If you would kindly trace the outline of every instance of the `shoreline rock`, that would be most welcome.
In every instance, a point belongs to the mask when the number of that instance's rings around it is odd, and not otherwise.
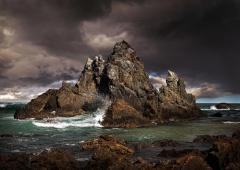
[[[230,104],[226,103],[220,103],[218,104],[217,104],[214,106],[218,109],[227,109],[231,110],[234,109],[234,106]]]
[[[187,149],[175,141],[168,140],[156,141],[151,144],[145,144],[143,149],[155,147],[155,156],[158,161],[149,161],[152,160],[137,156],[136,154],[139,148],[125,142],[110,135],[99,136],[98,138],[81,143],[80,146],[79,152],[91,151],[92,155],[90,159],[84,162],[78,161],[67,151],[58,148],[47,150],[37,154],[18,153],[6,154],[0,154],[0,169],[79,169],[92,169],[96,170],[101,169],[127,169],[132,170],[137,169],[160,170],[182,169],[187,170],[199,169],[204,170],[227,169],[237,170],[240,166],[240,145],[239,130],[233,133],[232,137],[228,137],[223,135],[217,136],[209,136],[207,137],[214,140],[206,140],[206,135],[198,136],[193,142],[198,141],[209,144],[209,148],[204,150],[198,149],[191,146]],[[139,142],[139,145],[144,143]],[[173,149],[166,149],[170,147]],[[203,140],[200,140],[201,136]]]
[[[105,61],[102,56],[97,56],[93,59],[88,59],[77,83],[73,87],[65,82],[62,83],[62,87],[57,90],[51,89],[31,101],[23,108],[16,111],[14,118],[18,119],[33,118],[43,118],[60,116],[67,117],[78,115],[89,112],[92,112],[104,106],[104,102],[98,98],[105,98],[111,101],[112,103],[107,110],[106,116],[103,125],[107,127],[130,127],[151,126],[153,122],[160,123],[178,120],[188,120],[197,118],[203,116],[199,108],[196,104],[194,96],[186,92],[184,80],[179,78],[176,73],[169,71],[166,82],[167,85],[162,87],[158,90],[154,88],[150,81],[147,73],[145,72],[143,63],[134,50],[127,42],[124,41],[116,43],[110,56]]]

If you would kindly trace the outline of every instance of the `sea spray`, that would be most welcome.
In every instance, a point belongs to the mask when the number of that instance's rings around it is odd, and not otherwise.
[[[8,104],[0,103],[0,108],[5,108],[7,105]]]
[[[211,106],[209,107],[211,108],[204,108],[200,109],[204,111],[204,110],[209,111],[222,111],[235,110],[240,110],[238,109],[229,109],[231,108],[223,109],[219,109],[215,106],[217,105],[213,105]]]
[[[73,127],[102,127],[101,122],[103,121],[105,113],[107,109],[111,103],[110,100],[108,100],[104,98],[103,100],[105,104],[100,107],[94,112],[76,116],[72,117],[63,117],[49,118],[41,120],[35,120],[32,122],[35,126],[42,127],[62,128]]]

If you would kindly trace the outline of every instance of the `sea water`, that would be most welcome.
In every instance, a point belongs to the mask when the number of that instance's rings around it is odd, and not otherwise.
[[[207,113],[209,116],[192,121],[187,121],[171,123],[152,127],[127,129],[121,128],[106,128],[102,127],[101,122],[103,119],[105,113],[106,107],[99,109],[95,112],[84,115],[77,116],[69,118],[58,117],[50,119],[36,120],[32,119],[22,120],[17,120],[13,118],[16,109],[23,106],[22,104],[4,103],[0,103],[0,153],[19,152],[37,152],[54,147],[70,148],[75,151],[79,147],[79,143],[98,137],[99,135],[110,134],[128,141],[136,141],[151,142],[163,139],[171,139],[181,141],[191,141],[198,135],[206,134],[213,135],[225,134],[226,135],[231,135],[233,131],[240,128],[240,104],[235,104],[235,110],[222,110],[210,109],[215,104],[203,104],[199,105],[205,113]],[[221,111],[222,117],[213,117],[211,116]]]

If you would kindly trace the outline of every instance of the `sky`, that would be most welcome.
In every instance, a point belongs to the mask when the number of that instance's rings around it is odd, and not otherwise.
[[[49,88],[58,88],[63,80],[75,81],[79,76],[87,58],[100,54],[106,57],[111,53],[113,45],[118,41],[125,40],[136,50],[137,54],[144,62],[146,70],[149,74],[151,80],[156,87],[160,87],[164,82],[168,69],[173,70],[186,80],[187,90],[195,95],[200,103],[206,101],[240,102],[240,55],[240,0],[127,0],[90,0],[86,1],[70,0],[0,0],[0,101],[28,101]]]

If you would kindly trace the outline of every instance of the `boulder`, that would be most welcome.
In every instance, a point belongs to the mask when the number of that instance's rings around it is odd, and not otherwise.
[[[17,109],[15,114],[14,117],[14,118],[18,119],[33,118],[42,118],[48,116],[52,116],[51,114],[47,114],[45,111],[45,107],[47,104],[49,100],[51,100],[52,97],[56,95],[58,91],[56,90],[51,89],[46,92],[40,95],[35,99],[33,99],[24,107],[20,109]]]
[[[137,55],[135,51],[126,41],[121,41],[123,42],[116,43],[110,56],[105,61],[102,56],[97,56],[93,59],[88,58],[81,74],[75,86],[72,86],[64,81],[60,89],[49,90],[31,101],[23,108],[18,110],[15,114],[15,118],[19,119],[32,118],[42,118],[60,116],[73,116],[94,111],[103,106],[105,101],[102,102],[98,99],[105,98],[109,99],[112,103],[107,110],[106,115],[102,124],[107,127],[137,127],[141,126],[152,125],[152,122],[156,123],[160,123],[183,119],[193,119],[202,116],[200,109],[196,105],[194,96],[186,92],[184,80],[175,73],[169,70],[166,82],[167,85],[162,87],[159,91],[151,84],[148,74],[145,71],[143,62]]]
[[[124,141],[120,141],[112,136],[108,135],[105,135],[93,140],[87,141],[81,144],[81,146],[83,150],[87,150],[94,151],[94,153],[91,159],[88,163],[85,169],[113,169],[118,168],[116,169],[121,169],[121,167],[127,164],[130,165],[126,160],[135,152],[132,149],[127,147]]]
[[[105,127],[124,127],[126,128],[135,127],[147,125],[150,123],[148,119],[144,118],[142,114],[130,105],[125,101],[121,99],[118,99],[113,102],[106,112],[104,120],[102,123],[104,126]]]
[[[225,103],[220,103],[215,105],[216,109],[233,109],[234,108],[231,104]]]
[[[216,141],[213,145],[213,147],[209,150],[208,155],[206,159],[209,165],[213,167],[213,169],[220,169],[219,167],[226,169],[231,169],[235,170],[239,169],[240,165],[239,163],[240,161],[240,140],[236,138],[229,138],[225,139],[220,139]]]
[[[13,154],[0,155],[0,169],[9,170],[17,169],[20,170],[31,170],[42,169],[40,170],[46,169],[50,170],[59,169],[65,169],[72,170],[79,169],[80,165],[71,154],[64,150],[60,149],[52,149],[41,152],[40,154],[15,153]]]

